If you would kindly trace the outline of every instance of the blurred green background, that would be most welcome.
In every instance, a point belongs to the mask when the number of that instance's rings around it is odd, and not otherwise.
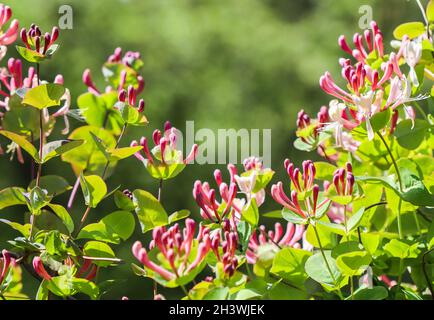
[[[297,111],[302,107],[314,116],[322,104],[328,104],[330,98],[319,88],[318,79],[327,70],[340,80],[338,60],[343,54],[337,44],[338,35],[345,34],[350,42],[354,32],[361,32],[358,24],[361,5],[372,5],[374,19],[382,29],[387,48],[394,27],[400,23],[422,18],[415,1],[397,0],[351,0],[239,0],[235,1],[173,0],[97,0],[88,1],[13,0],[6,3],[13,8],[13,17],[19,19],[20,25],[27,27],[34,22],[47,31],[59,23],[59,6],[67,3],[73,7],[73,30],[61,30],[59,51],[52,60],[41,67],[42,78],[51,81],[57,73],[63,74],[66,86],[71,90],[74,108],[76,99],[86,89],[81,80],[83,70],[90,67],[96,85],[103,87],[101,65],[118,45],[125,50],[139,51],[145,64],[142,73],[147,83],[143,97],[146,101],[146,114],[150,122],[146,128],[130,128],[122,146],[143,135],[150,136],[154,128],[161,128],[165,120],[169,120],[183,132],[186,120],[195,120],[195,129],[272,128],[272,167],[277,172],[274,181],[283,179],[283,160],[287,157],[298,163],[304,158],[316,158],[315,154],[306,154],[292,149]],[[130,240],[114,248],[119,257],[127,261],[122,266],[101,271],[98,279],[128,279],[123,283],[117,284],[104,298],[119,299],[125,295],[133,299],[148,299],[152,297],[150,280],[133,276],[130,267],[132,260],[131,243],[146,238],[137,230]],[[212,172],[218,165],[189,165],[179,177],[164,184],[162,199],[168,213],[188,207],[196,218],[198,211],[191,194],[193,184],[196,179],[212,181]],[[123,188],[141,188],[156,193],[158,183],[152,180],[140,163],[133,157],[119,163],[114,175],[109,178],[108,185],[113,188],[121,184]],[[29,181],[30,161],[21,166],[15,161],[9,162],[7,157],[0,157],[0,188],[12,185],[26,187]],[[72,185],[75,178],[68,164],[56,160],[43,173],[64,175]],[[115,209],[111,197],[93,211],[88,222],[99,219]],[[1,211],[1,217],[24,222],[23,209],[16,207]],[[8,247],[6,240],[19,235],[2,224],[0,228],[0,247]],[[78,220],[84,210],[80,191],[72,215]],[[26,274],[24,291],[33,295],[37,282]],[[271,201],[260,209],[262,213],[278,207]],[[168,298],[178,298],[182,294],[173,290],[166,294]],[[50,139],[60,138],[61,123]],[[69,194],[64,194],[58,200],[65,205]],[[17,55],[12,45],[7,55]],[[72,119],[72,127],[80,125]]]

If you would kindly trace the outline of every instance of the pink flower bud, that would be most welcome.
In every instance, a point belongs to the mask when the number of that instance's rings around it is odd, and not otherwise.
[[[139,100],[139,105],[137,110],[138,110],[139,113],[142,113],[144,111],[145,107],[145,101],[142,99]]]
[[[125,93],[127,92],[123,89],[119,91],[118,96],[118,100],[121,102],[125,102],[127,93]]]
[[[52,28],[51,37],[50,45],[56,41],[59,35],[59,28],[55,26],[55,27]]]
[[[42,278],[48,281],[50,281],[52,278],[45,269],[41,259],[39,256],[35,256],[33,260],[33,267],[37,274]]]

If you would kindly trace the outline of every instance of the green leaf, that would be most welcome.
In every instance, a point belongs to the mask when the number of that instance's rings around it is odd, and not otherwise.
[[[350,217],[347,224],[348,232],[350,232],[356,228],[359,224],[363,217],[363,216],[365,209],[366,208],[362,207],[354,214]]]
[[[133,147],[126,147],[114,149],[110,149],[106,151],[110,155],[110,159],[111,161],[113,160],[118,161],[129,157],[133,155],[139,151],[142,150],[142,146],[137,146]]]
[[[403,36],[406,35],[411,39],[415,38],[421,35],[426,32],[426,30],[425,25],[421,22],[408,22],[402,24],[395,28],[393,32],[394,37],[397,39],[402,40]]]
[[[133,211],[135,208],[133,201],[126,195],[123,192],[119,191],[115,191],[114,196],[114,201],[117,207],[118,208],[125,211]]]
[[[36,294],[36,300],[48,300],[49,298],[49,291],[47,285],[48,285],[48,281],[44,279],[43,279],[38,288],[38,290]]]
[[[333,178],[333,175],[337,168],[336,166],[327,162],[319,161],[314,163],[316,171],[315,178],[321,180],[330,180],[330,182]]]
[[[0,219],[0,222],[4,223],[8,225],[12,228],[19,232],[26,238],[28,238],[30,234],[31,225],[29,223],[24,225],[4,219]]]
[[[84,197],[86,205],[91,206],[89,207],[95,208],[102,199],[103,199],[107,192],[107,188],[105,183],[103,179],[97,175],[93,175],[85,176],[82,173],[80,176],[80,182]]]
[[[48,195],[55,196],[63,193],[66,191],[71,189],[71,186],[69,184],[63,177],[55,175],[48,175],[46,176],[42,176],[40,179],[40,188],[46,190],[48,193]],[[33,189],[36,185],[36,179],[35,179],[29,184],[28,188],[29,190]]]
[[[171,224],[176,221],[187,218],[190,214],[190,211],[185,209],[183,210],[177,211],[171,214],[168,218],[168,223]]]
[[[39,156],[38,151],[25,137],[12,132],[7,131],[3,130],[0,130],[0,134],[6,137],[14,142],[18,145],[24,150],[38,163],[40,163],[40,159]]]
[[[54,141],[46,144],[43,146],[42,155],[42,163],[44,163],[55,157],[59,156],[71,150],[76,148],[84,143],[84,141],[82,140],[57,140],[59,141]]]
[[[51,197],[50,197],[39,187],[35,187],[29,192],[24,194],[25,200],[26,198],[27,205],[29,209],[32,214],[39,215],[42,208],[49,204],[50,200],[51,202]]]
[[[210,290],[203,298],[203,300],[225,300],[228,298],[229,292],[229,288],[225,287],[220,287]]]
[[[426,8],[426,13],[428,20],[430,23],[434,22],[434,1],[432,0],[430,0]]]
[[[110,247],[110,246],[102,242],[96,241],[89,241],[84,245],[83,249],[83,253],[87,256],[97,258],[107,258],[111,259],[116,257],[113,251]],[[94,260],[93,263],[101,267],[106,267],[112,264],[112,262],[110,261],[100,261]]]
[[[87,173],[92,174],[97,174],[101,175],[107,163],[106,155],[100,150],[93,137],[92,134],[100,138],[105,146],[108,148],[114,148],[116,144],[116,140],[110,132],[101,127],[83,126],[76,129],[67,137],[72,140],[83,140],[86,142],[78,147],[62,155],[62,160],[71,164],[76,174],[79,175],[81,171],[86,170]],[[116,161],[112,161],[109,166],[109,169],[114,167],[116,165]]]
[[[76,239],[84,239],[84,238],[102,241],[115,243],[119,243],[121,239],[125,241],[131,236],[134,230],[135,226],[135,222],[134,217],[130,212],[126,211],[115,211],[102,219],[98,222],[87,225],[81,230]]]
[[[253,229],[251,225],[246,221],[240,221],[237,226],[238,241],[241,246],[241,250],[244,254],[245,253],[248,247],[251,236]]]
[[[276,274],[280,277],[300,287],[302,287],[305,281],[308,277],[304,269],[304,266],[307,260],[312,254],[309,252],[301,249],[289,248],[284,248],[277,253],[274,258],[272,267],[270,271],[271,272]]]
[[[400,194],[402,199],[411,203],[415,205],[422,206],[434,206],[434,195],[429,192],[423,183],[423,177],[420,169],[418,165],[413,160],[406,158],[402,158],[397,161],[397,165],[400,172],[401,177],[403,186]]]
[[[430,125],[427,121],[419,119],[415,119],[414,128],[412,128],[412,122],[409,118],[398,123],[394,132],[394,136],[396,137],[399,144],[404,148],[409,150],[413,150],[417,148],[421,144]]]
[[[392,239],[391,241],[384,246],[384,249],[390,256],[402,259],[408,258],[410,247],[411,246],[401,241],[396,239]]]
[[[331,251],[324,251],[325,256],[328,264],[331,270],[331,275],[328,270],[327,266],[323,257],[320,251],[308,258],[305,264],[305,270],[309,276],[314,280],[322,284],[329,286],[334,287],[338,286],[341,279],[342,275],[337,266],[335,260],[331,256]]]
[[[74,231],[74,223],[68,212],[63,206],[55,204],[48,204],[48,205],[53,211],[59,219],[61,219],[70,234]]]
[[[264,214],[261,215],[264,217],[271,218],[275,218],[279,219],[282,218],[282,210],[273,210],[275,211],[268,212]]]
[[[90,297],[92,300],[96,300],[98,298],[99,294],[99,290],[98,286],[94,283],[86,279],[80,278],[74,278],[76,277],[72,278],[72,285],[74,289],[78,292],[83,293]]]
[[[42,54],[40,54],[40,53],[22,46],[16,46],[16,48],[19,54],[26,60],[31,63],[39,63],[45,60],[47,58]]]
[[[50,84],[43,84],[36,87],[30,89],[26,92],[24,96],[23,103],[34,107],[41,110],[49,107],[56,106],[60,106],[60,98],[65,94],[65,89],[62,85],[49,83]]]
[[[382,300],[387,298],[388,296],[388,291],[385,287],[379,286],[375,286],[377,287],[367,288],[362,288],[355,291],[353,296],[354,300]]]
[[[364,248],[372,255],[375,253],[380,243],[381,238],[380,235],[371,233],[361,233],[361,240]]]
[[[307,224],[308,220],[306,219],[286,208],[283,208],[281,213],[283,218],[288,221],[295,224]]]
[[[137,189],[133,193],[133,201],[136,207],[135,210],[139,220],[142,228],[142,232],[144,233],[158,226],[162,226],[168,224],[168,217],[167,213],[160,203],[153,195],[146,191]]]
[[[243,220],[244,220],[249,223],[252,227],[254,227],[258,224],[259,218],[259,213],[255,198],[252,198],[247,208],[243,208],[241,215]]]
[[[350,252],[339,255],[336,260],[336,263],[341,272],[345,275],[350,276],[360,276],[369,266],[372,260],[370,256],[367,252],[363,251],[353,251],[355,252]]]
[[[326,219],[322,220],[319,220],[316,227],[323,248],[330,249],[334,247],[336,245],[337,241],[335,232],[332,232],[328,227],[323,224],[318,223],[321,221],[323,223],[327,224],[327,223]],[[308,242],[314,246],[314,247],[319,248],[319,243],[315,234],[315,231],[312,225],[310,224],[306,232],[306,238]]]
[[[0,210],[10,206],[26,204],[26,200],[23,194],[25,193],[25,189],[18,187],[9,187],[0,191]]]

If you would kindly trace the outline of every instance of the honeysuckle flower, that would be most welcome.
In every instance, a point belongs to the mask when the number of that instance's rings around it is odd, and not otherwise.
[[[403,56],[405,60],[405,61],[410,68],[409,74],[409,78],[415,87],[419,87],[419,83],[415,69],[415,67],[421,58],[422,56],[422,44],[420,40],[416,39],[411,41],[407,41],[404,43]]]
[[[167,281],[173,280],[187,275],[202,264],[211,247],[211,243],[208,228],[201,228],[196,238],[194,237],[195,233],[196,225],[195,221],[191,219],[186,219],[185,223],[185,227],[182,231],[177,223],[168,229],[164,227],[158,227],[154,229],[152,235],[153,239],[149,246],[150,251],[154,249],[158,252],[158,257],[159,263],[152,261],[147,251],[142,245],[140,241],[135,242],[132,248],[133,255],[147,268],[160,276]]]
[[[391,288],[397,285],[397,282],[394,280],[389,279],[389,277],[385,274],[378,276],[378,279],[383,282],[390,288]]]
[[[218,261],[222,263],[224,273],[230,278],[235,272],[238,266],[239,261],[236,255],[236,250],[238,246],[238,236],[236,232],[230,231],[224,231],[222,237],[219,229],[219,232],[215,232],[211,234],[211,248],[215,255]],[[219,251],[221,246],[222,252]]]
[[[127,51],[123,57],[121,48],[116,48],[113,54],[108,57],[106,64],[103,70],[106,74],[106,79],[108,73],[112,77],[113,72],[109,70],[108,65],[122,65],[128,68],[123,70],[122,70],[117,77],[118,77],[115,81],[117,84],[117,88],[113,88],[109,85],[103,90],[98,89],[94,82],[92,78],[90,69],[85,69],[83,73],[82,79],[83,83],[88,87],[88,91],[98,96],[105,92],[111,92],[115,91],[118,92],[128,87],[127,77],[134,77],[134,95],[137,96],[144,90],[145,86],[145,82],[143,78],[137,71],[131,67],[134,66],[136,61],[140,60],[140,53],[137,52]]]
[[[167,179],[172,178],[181,172],[185,167],[197,157],[198,145],[194,144],[189,154],[184,159],[182,150],[177,150],[177,129],[171,125],[170,121],[166,121],[163,134],[159,129],[154,130],[152,138],[155,145],[150,151],[148,144],[148,140],[146,137],[142,137],[139,143],[135,140],[131,142],[130,146],[142,146],[141,150],[135,153],[135,157],[142,162],[148,171],[154,178],[163,179]],[[144,156],[143,156],[141,151],[143,151]]]
[[[341,35],[339,38],[338,43],[342,50],[346,52],[350,55],[354,57],[358,61],[365,62],[371,52],[376,51],[377,56],[378,58],[383,57],[384,53],[383,36],[375,21],[371,21],[371,30],[365,30],[362,37],[359,33],[355,33],[353,37],[353,41],[356,49],[351,49],[348,44],[344,35]]]
[[[352,172],[352,166],[349,162],[347,163],[346,164],[346,169],[344,168],[337,169],[334,173],[333,178],[333,184],[335,188],[337,194],[343,196],[352,195],[355,182],[355,180],[354,176]]]
[[[118,101],[122,103],[127,103],[131,106],[135,106],[136,104],[137,97],[137,93],[133,86],[131,85],[129,86],[128,87],[128,91],[124,90],[126,89],[121,89],[118,94]],[[137,108],[138,112],[141,113],[144,111],[145,107],[145,103],[143,99],[140,99]],[[115,107],[116,109],[116,104]]]
[[[41,259],[39,256],[35,256],[33,260],[33,267],[36,273],[42,278],[48,281],[50,281],[52,278],[48,273],[45,268]]]
[[[236,199],[235,202],[240,202],[240,207],[242,207],[246,204],[247,208],[250,204],[251,199],[255,199],[258,207],[264,203],[266,194],[264,189],[275,172],[268,168],[263,168],[263,162],[259,158],[251,156],[253,157],[246,158],[243,162],[244,169],[245,171],[239,175],[237,174],[234,175],[235,181],[237,182],[240,192],[246,196],[247,203],[242,203],[242,199]]]
[[[235,219],[235,214],[241,215],[242,207],[241,203],[235,201],[237,193],[237,186],[235,176],[237,171],[234,165],[230,164],[228,166],[228,170],[230,174],[230,181],[229,185],[223,182],[221,171],[217,169],[214,172],[214,176],[221,199],[220,203],[216,198],[216,189],[211,189],[208,182],[202,182],[198,180],[194,183],[193,196],[196,202],[201,209],[200,213],[203,218],[218,223],[222,222],[225,217],[229,217]]]
[[[9,272],[9,268],[12,263],[13,263],[13,259],[10,254],[5,248],[4,250],[3,248],[2,253],[3,258],[0,259],[0,289],[3,282],[6,278]]]
[[[70,108],[71,102],[71,96],[70,92],[68,88],[65,88],[65,92],[63,96],[59,99],[64,102],[62,106],[51,116],[55,118],[61,116],[63,116],[65,127],[62,131],[63,132],[61,133],[65,135],[69,133],[70,126],[69,125],[68,113]],[[64,80],[62,75],[57,75],[54,81],[54,83],[62,85],[64,85]]]
[[[8,6],[0,3],[0,61],[5,55],[7,50],[7,46],[11,44],[16,40],[18,36],[19,22],[15,19],[10,23],[9,27],[5,27],[8,22],[11,18],[12,14],[12,9]]]
[[[259,226],[259,236],[256,231],[256,230],[252,233],[246,253],[247,262],[251,264],[255,264],[258,258],[258,252],[260,246],[268,246],[266,247],[275,252],[277,252],[280,248],[287,247],[301,248],[300,240],[302,240],[305,229],[304,225],[295,225],[289,221],[286,226],[286,232],[280,223],[275,223],[274,230],[269,230],[268,233],[264,225]]]
[[[274,200],[290,211],[305,219],[315,217],[317,211],[321,210],[327,207],[330,201],[326,198],[319,201],[319,188],[317,184],[314,184],[316,170],[312,161],[308,160],[303,162],[302,166],[303,170],[301,175],[298,167],[294,169],[294,165],[287,158],[284,163],[286,171],[291,180],[293,189],[289,198],[285,193],[282,182],[273,185],[271,189],[271,193]],[[304,205],[302,206],[298,200],[299,194],[304,200]]]
[[[27,28],[22,28],[20,34],[21,39],[26,48],[37,53],[39,56],[44,57],[48,54],[50,49],[58,38],[59,34],[59,27],[53,27],[51,33],[46,32],[43,37],[39,26],[32,24],[27,32]]]
[[[92,281],[95,277],[97,273],[98,269],[98,268],[94,263],[93,265],[92,260],[88,259],[84,259],[84,262],[80,268],[75,275],[75,277],[87,279],[87,280]]]

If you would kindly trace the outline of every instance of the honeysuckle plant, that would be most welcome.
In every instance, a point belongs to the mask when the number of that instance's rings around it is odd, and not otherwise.
[[[136,231],[142,233],[131,248],[131,273],[153,283],[149,293],[156,300],[165,299],[161,287],[174,289],[184,299],[324,299],[358,300],[363,299],[433,299],[434,261],[434,214],[433,115],[426,111],[434,96],[434,52],[432,36],[434,21],[434,2],[429,1],[421,22],[404,23],[395,29],[390,47],[376,22],[371,22],[370,29],[354,34],[351,45],[348,35],[339,36],[337,43],[344,53],[340,60],[341,78],[325,71],[319,82],[321,89],[331,96],[312,118],[304,109],[297,113],[295,148],[308,152],[316,151],[322,161],[305,160],[298,164],[286,159],[278,170],[288,178],[273,182],[275,170],[265,167],[260,158],[250,156],[241,165],[227,164],[228,174],[216,168],[213,173],[215,184],[196,180],[187,194],[198,205],[168,213],[170,194],[163,194],[163,183],[176,183],[184,170],[193,170],[198,148],[196,144],[185,154],[179,145],[178,130],[167,120],[162,131],[148,132],[144,93],[145,84],[140,53],[116,48],[102,65],[105,88],[98,88],[89,67],[83,73],[84,91],[74,104],[63,75],[41,79],[40,71],[57,51],[61,35],[56,27],[45,34],[35,23],[18,33],[18,20],[11,21],[12,9],[0,4],[0,58],[6,56],[6,47],[21,38],[16,48],[21,58],[0,59],[4,63],[0,73],[0,155],[18,158],[19,164],[29,160],[32,168],[27,185],[13,185],[0,190],[0,214],[13,206],[21,207],[23,213],[11,221],[0,217],[0,229],[11,228],[13,235],[0,255],[0,299],[103,299],[113,285],[124,280],[117,277],[104,281],[98,275],[125,262],[115,253]],[[113,186],[109,178],[116,173],[117,162],[129,158],[139,171],[143,167],[159,186],[156,195],[142,188],[129,191],[127,185]],[[62,161],[70,165],[76,179],[69,181],[60,174],[46,174],[47,161]],[[39,282],[38,290],[29,296],[22,293],[26,272]],[[131,142],[124,141],[125,133],[133,126],[140,126],[143,137]],[[68,138],[53,141],[52,133],[59,131]],[[109,212],[101,212],[101,202],[112,208]],[[128,300],[127,292],[118,292],[119,299]],[[63,117],[65,125],[59,128],[58,117]],[[62,203],[61,194],[67,194],[68,202]]]

